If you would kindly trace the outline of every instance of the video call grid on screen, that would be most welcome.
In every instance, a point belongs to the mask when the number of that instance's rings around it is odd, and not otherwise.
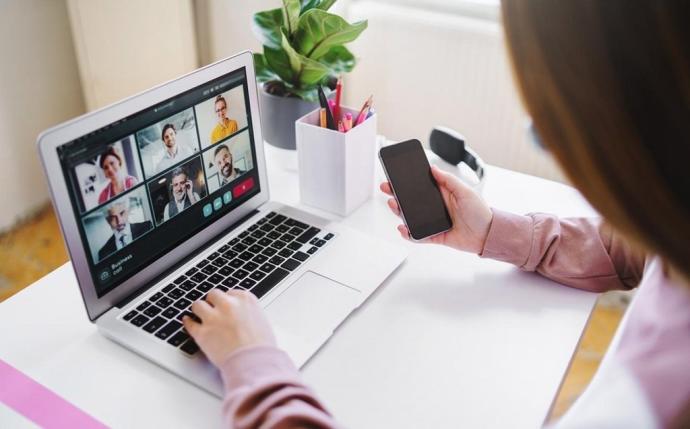
[[[256,169],[256,156],[245,71],[241,69],[172,98],[57,148],[75,214],[80,218],[79,229],[83,245],[87,251],[92,276],[99,297],[116,287],[136,272],[260,191],[259,175]]]

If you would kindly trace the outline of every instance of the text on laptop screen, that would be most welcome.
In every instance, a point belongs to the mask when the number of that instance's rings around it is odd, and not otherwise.
[[[97,293],[100,297],[173,248],[259,192],[260,188],[245,69],[240,69],[59,147],[58,152],[65,177]]]

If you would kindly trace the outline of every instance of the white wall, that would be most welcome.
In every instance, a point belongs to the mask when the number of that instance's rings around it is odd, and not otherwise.
[[[194,70],[198,65],[198,59],[194,27],[194,12],[191,0],[67,0],[87,109],[92,110],[119,100]]]
[[[49,200],[47,189],[35,146],[36,137],[43,129],[84,112],[84,106],[66,7],[64,0],[1,0],[0,5],[0,96],[0,180],[2,184],[0,211],[0,231],[5,230],[20,218],[28,214]]]

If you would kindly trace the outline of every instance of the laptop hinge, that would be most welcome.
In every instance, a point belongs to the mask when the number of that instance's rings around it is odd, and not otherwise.
[[[174,271],[195,257],[200,253],[217,243],[220,239],[239,226],[250,218],[260,212],[257,209],[253,210],[243,217],[218,234],[218,239],[214,240],[206,245],[203,245],[169,269],[159,275],[146,284],[136,290],[114,305],[118,308],[123,308],[139,296],[150,288],[150,286],[154,285]]]

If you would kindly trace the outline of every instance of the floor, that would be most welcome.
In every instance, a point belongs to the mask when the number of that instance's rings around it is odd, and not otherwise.
[[[68,257],[52,207],[47,206],[31,219],[25,221],[12,230],[0,235],[0,302],[14,294],[67,261]],[[566,411],[587,385],[596,371],[618,325],[626,306],[626,299],[611,299],[604,296],[599,299],[559,392],[549,420],[555,420]]]

